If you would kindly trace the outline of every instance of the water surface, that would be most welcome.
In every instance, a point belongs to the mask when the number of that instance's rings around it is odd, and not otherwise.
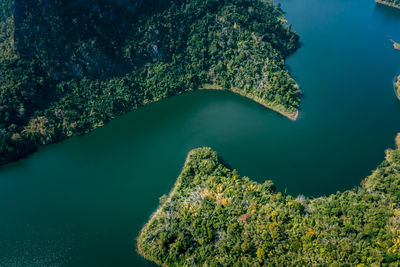
[[[158,205],[158,198],[172,188],[189,150],[201,146],[211,146],[232,166],[242,174],[261,182],[272,178],[279,190],[310,196],[325,195],[357,186],[383,159],[385,149],[394,146],[395,133],[400,131],[400,105],[393,90],[393,79],[400,71],[400,52],[393,49],[388,37],[400,41],[400,11],[375,4],[372,0],[281,0],[288,20],[300,35],[303,46],[287,60],[287,64],[304,93],[298,122],[293,122],[251,101],[228,92],[214,91],[193,92],[150,105],[126,115],[83,137],[75,137],[60,143],[45,147],[27,158],[0,168],[0,266],[153,266],[135,253],[135,239],[140,229]]]

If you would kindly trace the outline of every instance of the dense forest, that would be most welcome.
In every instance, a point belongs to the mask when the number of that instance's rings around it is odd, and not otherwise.
[[[170,195],[160,197],[160,206],[142,230],[138,238],[138,250],[145,258],[164,266],[398,266],[400,258],[400,149],[387,150],[386,158],[371,175],[364,180],[361,186],[344,192],[338,192],[327,197],[308,199],[300,195],[296,197],[276,192],[272,181],[266,181],[262,184],[255,182],[224,165],[215,152],[208,148],[199,148],[190,152],[180,175]],[[400,146],[400,134],[395,142]]]
[[[378,3],[394,7],[399,8],[400,8],[400,0],[376,0],[377,3],[378,1]]]
[[[84,134],[127,112],[149,103],[188,91],[206,87],[230,89],[294,118],[299,104],[299,92],[296,84],[284,66],[284,58],[299,47],[298,37],[286,23],[281,9],[264,0],[131,0],[37,0],[0,0],[0,164],[15,159],[36,149],[40,146],[58,141],[70,136]]]

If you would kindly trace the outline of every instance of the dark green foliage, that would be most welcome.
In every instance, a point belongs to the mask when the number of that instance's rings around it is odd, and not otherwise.
[[[201,148],[191,151],[175,186],[168,199],[163,202],[142,230],[138,239],[138,251],[148,259],[165,266],[348,266],[398,266],[400,258],[400,150],[389,150],[385,161],[365,180],[360,188],[314,199],[307,199],[302,196],[295,198],[289,195],[274,192],[270,180],[262,184],[254,182],[221,164],[215,152],[208,148]]]
[[[191,90],[195,90],[207,84],[231,89],[273,107],[283,113],[294,113],[298,107],[299,94],[295,83],[284,67],[284,58],[299,46],[298,37],[285,23],[281,8],[260,0],[168,0],[137,1],[121,0],[82,0],[78,1],[44,0],[2,0],[0,17],[0,164],[14,159],[41,145],[61,140],[69,136],[83,134],[122,114],[148,103]]]

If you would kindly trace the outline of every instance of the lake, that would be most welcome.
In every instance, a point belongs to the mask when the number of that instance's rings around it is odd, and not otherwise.
[[[287,60],[287,65],[303,92],[299,120],[294,122],[249,100],[229,92],[215,91],[198,91],[174,97],[158,103],[154,103],[121,117],[83,137],[75,137],[54,145],[47,146],[26,158],[0,168],[0,266],[155,266],[140,257],[135,251],[135,240],[141,228],[158,205],[158,197],[169,192],[178,176],[188,151],[199,146],[211,146],[226,162],[240,173],[260,182],[269,179],[273,180],[280,191],[285,191],[294,195],[320,196],[355,187],[384,159],[384,150],[394,146],[394,137],[400,130],[400,103],[396,98],[392,81],[400,71],[400,51],[394,50],[389,38],[400,41],[400,10],[377,5],[371,0],[280,0],[282,7],[286,12],[286,18],[301,37],[302,47]]]

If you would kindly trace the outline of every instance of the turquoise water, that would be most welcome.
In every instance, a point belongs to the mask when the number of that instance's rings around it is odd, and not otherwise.
[[[374,1],[356,0],[281,0],[288,20],[301,37],[302,47],[287,60],[287,64],[302,89],[303,95],[299,119],[293,122],[249,100],[228,92],[214,91],[193,92],[150,105],[126,115],[83,137],[75,137],[60,143],[45,147],[27,158],[0,168],[0,266],[153,266],[135,253],[135,239],[139,231],[157,206],[159,197],[169,192],[178,176],[186,155],[190,149],[201,146],[212,146],[233,168],[259,182],[272,178],[280,191],[311,196],[325,195],[357,186],[384,158],[384,149],[394,146],[394,137],[400,130],[400,103],[396,98],[393,87],[393,79],[400,71],[400,52],[393,49],[388,37],[400,41],[400,10],[375,5]]]

